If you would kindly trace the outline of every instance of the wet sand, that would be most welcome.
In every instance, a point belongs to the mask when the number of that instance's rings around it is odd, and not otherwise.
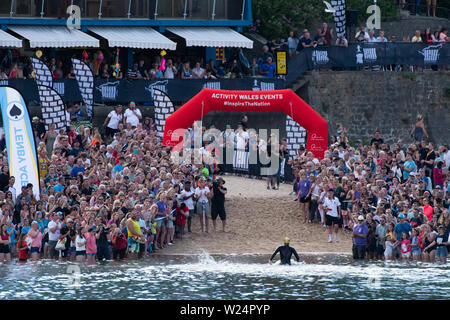
[[[346,234],[340,230],[338,235],[339,242],[328,243],[328,230],[318,223],[304,224],[300,213],[298,201],[292,201],[296,196],[288,194],[292,191],[292,184],[281,184],[279,190],[267,190],[265,180],[251,179],[233,176],[224,176],[225,186],[228,190],[225,205],[227,216],[227,232],[222,232],[222,223],[218,217],[217,222],[217,232],[213,231],[212,223],[209,218],[209,233],[202,233],[199,219],[196,215],[192,228],[192,233],[187,233],[187,225],[185,235],[182,240],[176,239],[174,245],[155,252],[159,254],[201,254],[204,250],[210,254],[271,254],[277,246],[281,245],[285,236],[291,238],[291,244],[298,252],[319,253],[351,253],[352,242],[350,234]]]

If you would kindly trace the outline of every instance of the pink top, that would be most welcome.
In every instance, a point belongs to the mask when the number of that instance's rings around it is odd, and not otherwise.
[[[86,253],[89,254],[96,254],[97,252],[97,248],[95,235],[88,232],[84,234],[87,241],[86,244]]]
[[[412,248],[407,244],[410,244],[410,240],[403,240],[401,243],[401,252],[403,253],[407,253],[412,251]]]
[[[28,233],[32,240],[31,245],[31,247],[38,247],[40,248],[42,244],[42,233],[38,230],[34,231],[33,229],[30,229]]]

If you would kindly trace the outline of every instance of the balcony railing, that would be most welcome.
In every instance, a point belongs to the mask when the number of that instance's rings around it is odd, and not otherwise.
[[[81,18],[95,18],[99,19],[110,18],[134,18],[157,19],[176,19],[199,20],[243,20],[245,11],[246,0],[0,0],[0,17],[31,17],[54,18],[65,18],[68,16],[66,12],[68,6],[72,4],[80,7],[81,11]]]

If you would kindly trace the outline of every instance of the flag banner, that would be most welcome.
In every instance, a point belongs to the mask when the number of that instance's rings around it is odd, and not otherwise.
[[[342,35],[345,36],[346,34],[346,7],[345,0],[331,0],[331,5],[334,9],[335,7],[335,12],[333,14],[335,23],[336,35],[338,37]]]
[[[94,77],[92,72],[88,65],[82,61],[78,59],[72,58],[72,63],[75,76],[78,83],[78,87],[79,89],[89,117],[92,117],[92,110],[94,98],[93,99],[94,89]]]
[[[57,130],[66,127],[65,106],[64,101],[60,94],[61,92],[64,93],[65,89],[64,82],[54,82],[52,74],[46,64],[40,59],[30,57],[35,73],[37,87],[41,104],[42,117],[45,123],[46,130],[49,129],[50,124],[54,123]]]
[[[16,89],[9,87],[0,87],[0,103],[4,129],[10,175],[15,177],[15,182],[14,186],[18,196],[21,192],[23,186],[27,186],[30,182],[33,186],[33,195],[39,200],[39,176],[37,163],[36,148],[30,117],[24,100],[22,96]]]
[[[165,121],[174,111],[174,106],[168,95],[164,92],[155,88],[153,91],[153,96],[155,116],[155,121],[157,129],[157,135],[162,138],[164,134],[164,129]]]

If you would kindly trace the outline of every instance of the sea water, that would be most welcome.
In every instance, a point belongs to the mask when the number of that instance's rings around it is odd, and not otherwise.
[[[204,253],[196,256],[176,256],[156,255],[141,260],[120,262],[108,261],[90,265],[73,262],[58,262],[50,260],[30,261],[26,263],[13,262],[0,264],[0,300],[9,299],[133,299],[182,299],[193,300],[216,299],[257,299],[445,299],[450,299],[450,275],[448,265],[436,263],[373,261],[356,262],[348,255],[319,254],[301,256],[301,262],[293,262],[291,266],[278,264],[268,265],[268,255],[228,255],[212,256]]]

